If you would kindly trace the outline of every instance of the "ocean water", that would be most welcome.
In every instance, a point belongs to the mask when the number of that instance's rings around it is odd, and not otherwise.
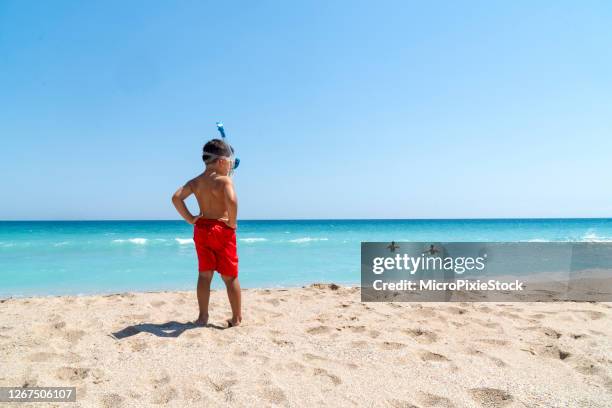
[[[0,222],[0,297],[43,295],[107,293],[125,291],[180,290],[193,289],[197,278],[197,264],[192,238],[192,226],[180,221],[47,221],[41,222]],[[323,281],[358,285],[360,278],[360,242],[365,241],[423,241],[430,242],[473,241],[521,241],[544,242],[551,241],[612,242],[612,219],[501,219],[497,220],[300,220],[278,221],[240,221],[237,235],[240,261],[240,279],[243,287],[292,287]],[[217,276],[214,285],[220,288],[221,282]]]

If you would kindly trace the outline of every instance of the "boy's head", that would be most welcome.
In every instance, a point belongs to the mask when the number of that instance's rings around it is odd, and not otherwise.
[[[212,139],[205,144],[203,148],[202,160],[203,160],[207,167],[214,167],[216,170],[228,175],[234,166],[233,148],[221,139]]]

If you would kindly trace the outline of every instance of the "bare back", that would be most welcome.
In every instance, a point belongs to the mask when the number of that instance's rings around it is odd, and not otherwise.
[[[226,203],[225,183],[227,182],[227,177],[218,175],[217,173],[206,171],[188,182],[188,184],[196,197],[200,211],[200,216],[209,219],[224,219],[228,218],[228,209]]]

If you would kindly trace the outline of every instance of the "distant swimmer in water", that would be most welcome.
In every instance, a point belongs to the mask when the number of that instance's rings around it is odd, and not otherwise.
[[[399,248],[399,244],[398,246],[393,240],[390,245],[387,246],[387,247],[391,252],[395,252],[395,250]]]
[[[424,252],[424,254],[433,255],[434,255],[440,252],[436,247],[432,244],[429,249]]]

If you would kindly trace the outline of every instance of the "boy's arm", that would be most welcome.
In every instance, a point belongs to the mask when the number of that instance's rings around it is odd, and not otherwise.
[[[225,177],[223,181],[224,185],[224,189],[225,203],[228,213],[228,220],[226,223],[228,226],[235,229],[237,225],[237,199],[232,180],[228,177]]]
[[[184,201],[187,197],[193,193],[191,186],[191,181],[179,188],[173,195],[172,198],[172,202],[180,215],[190,224],[194,224],[201,215],[193,216],[188,209]]]

